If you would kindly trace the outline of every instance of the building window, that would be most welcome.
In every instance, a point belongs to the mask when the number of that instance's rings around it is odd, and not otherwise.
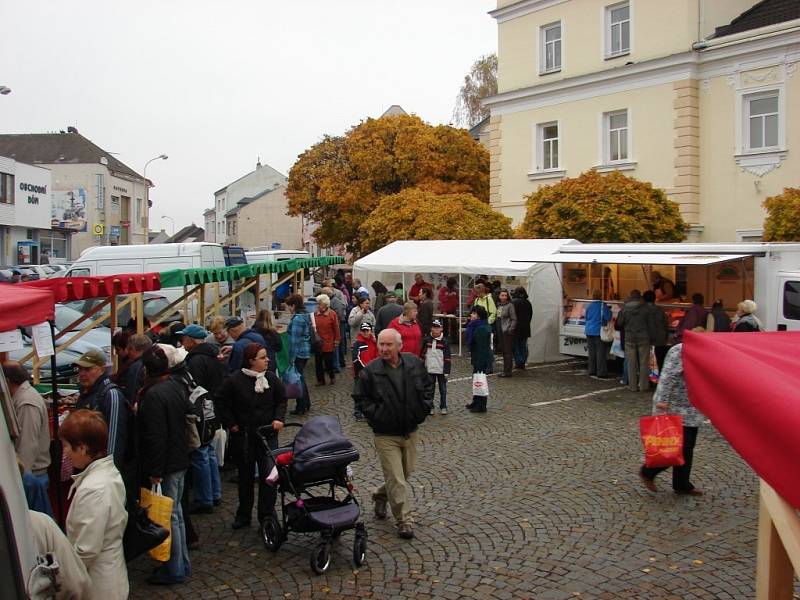
[[[561,70],[562,33],[561,22],[542,26],[540,33],[540,54],[541,58],[540,71],[542,73],[556,72]]]
[[[537,125],[537,152],[536,171],[543,171],[558,170],[560,166],[559,131],[559,127],[558,122],[550,122]]]
[[[4,173],[0,173],[0,203],[9,204],[14,204],[15,194],[14,175]]]
[[[604,138],[605,147],[604,156],[604,160],[605,164],[629,161],[629,137],[628,114],[627,110],[604,113],[604,127],[605,131]]]
[[[606,57],[614,57],[630,53],[630,6],[628,2],[625,2],[606,7]]]
[[[778,148],[780,144],[779,139],[779,121],[780,117],[779,106],[779,95],[777,90],[763,93],[744,96],[745,134],[744,151],[758,151]]]

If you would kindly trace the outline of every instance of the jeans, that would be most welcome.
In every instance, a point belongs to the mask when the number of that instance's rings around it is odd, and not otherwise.
[[[439,389],[440,397],[440,402],[439,409],[447,409],[447,404],[446,400],[447,396],[447,376],[443,374],[437,374],[433,373],[430,374],[434,381],[434,395],[435,393],[435,388],[437,384]]]
[[[528,338],[521,338],[515,337],[513,344],[513,357],[515,366],[521,367],[526,365],[528,358]]]
[[[53,513],[48,493],[49,479],[47,472],[37,475],[27,470],[22,477],[25,494],[29,509],[44,513],[53,517]]]
[[[589,375],[594,375],[605,378],[608,374],[608,355],[609,343],[603,342],[600,336],[587,336],[588,348],[588,369]]]
[[[294,364],[300,376],[302,392],[302,397],[297,399],[296,409],[299,411],[306,412],[311,408],[309,393],[305,378],[304,371],[308,358],[299,358],[295,358]]]
[[[209,507],[221,498],[221,486],[217,456],[212,442],[195,450],[190,454],[193,477],[192,491],[195,505]]]
[[[513,346],[514,339],[512,334],[503,334],[499,335],[499,343],[503,359],[503,373],[509,376],[512,374]]]
[[[191,575],[191,568],[186,539],[184,519],[181,502],[186,471],[180,471],[164,475],[161,485],[163,494],[173,499],[173,508],[171,516],[171,551],[170,558],[158,571],[156,575],[171,581],[179,582]]]

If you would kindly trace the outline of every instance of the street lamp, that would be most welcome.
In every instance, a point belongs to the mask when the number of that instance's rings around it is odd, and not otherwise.
[[[162,215],[161,219],[166,219],[170,220],[172,227],[172,235],[174,238],[175,232],[175,223],[174,219],[166,215]]]
[[[166,160],[169,156],[162,154],[151,159],[146,162],[143,170],[144,190],[145,188],[144,199],[145,218],[144,223],[144,243],[149,245],[149,188],[146,176],[147,168],[149,164],[157,160]]]
[[[6,95],[10,94],[12,90],[9,87],[5,86],[0,86],[0,95]]]

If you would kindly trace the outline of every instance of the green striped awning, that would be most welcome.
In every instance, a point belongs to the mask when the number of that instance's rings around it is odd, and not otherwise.
[[[160,279],[162,288],[220,282],[229,282],[253,277],[260,275],[274,273],[278,274],[305,269],[344,263],[344,258],[339,256],[327,256],[312,258],[301,258],[279,261],[263,262],[225,267],[194,269],[177,269],[161,272]]]

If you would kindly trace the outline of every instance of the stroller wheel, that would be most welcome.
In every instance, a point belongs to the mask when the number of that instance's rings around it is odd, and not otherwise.
[[[323,574],[329,569],[331,558],[331,543],[328,541],[324,541],[317,545],[317,546],[312,552],[310,558],[310,564],[313,571],[317,574]]]
[[[267,549],[275,553],[280,547],[283,541],[283,532],[280,524],[278,520],[277,515],[273,513],[272,515],[264,519],[261,524],[260,531],[263,541]]]
[[[355,567],[361,567],[364,563],[366,559],[366,554],[367,540],[366,535],[357,532],[355,536],[353,547],[353,559]]]

